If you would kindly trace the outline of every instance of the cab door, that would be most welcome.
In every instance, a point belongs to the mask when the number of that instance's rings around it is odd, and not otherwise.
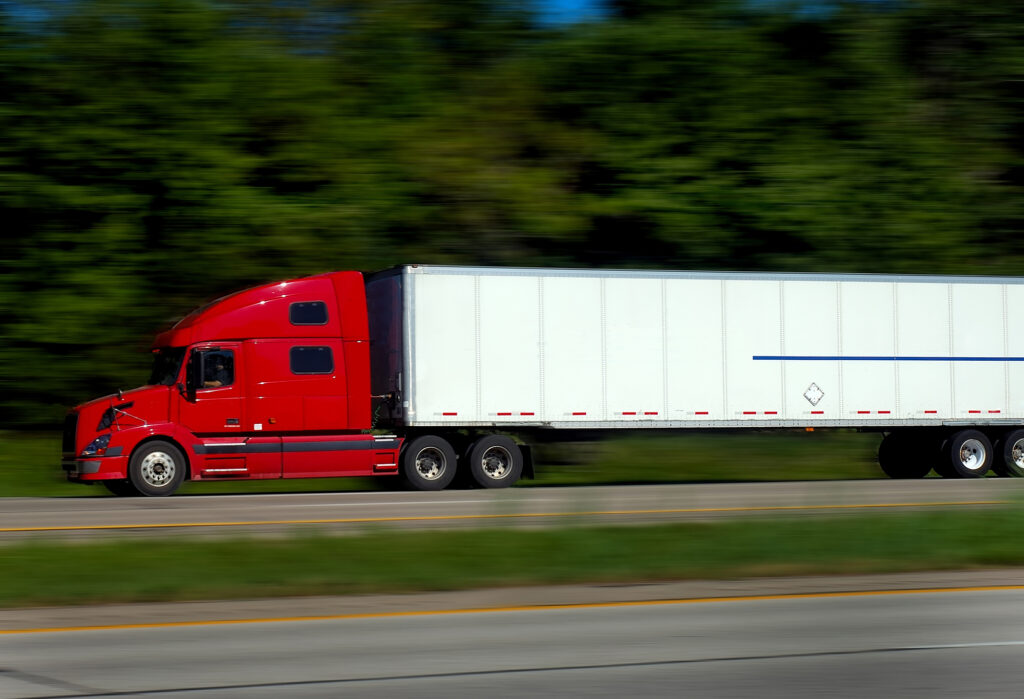
[[[191,350],[187,361],[185,395],[180,396],[178,422],[197,436],[227,434],[241,432],[243,421],[243,368],[237,360],[240,356],[240,343],[219,343],[215,345],[195,347]]]

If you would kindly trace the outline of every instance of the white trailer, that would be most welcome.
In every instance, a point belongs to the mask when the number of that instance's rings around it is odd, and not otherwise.
[[[947,476],[978,476],[992,469],[1013,475],[1024,475],[1024,328],[1010,320],[1024,315],[1024,278],[511,269],[408,265],[371,276],[367,283],[371,339],[372,393],[389,395],[388,416],[394,425],[440,434],[456,430],[598,429],[856,427],[888,432],[879,456],[884,470],[895,477],[923,476],[932,468]]]

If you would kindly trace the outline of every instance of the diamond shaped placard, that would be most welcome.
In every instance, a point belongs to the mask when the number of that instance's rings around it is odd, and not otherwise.
[[[817,406],[825,394],[816,383],[812,383],[806,390],[803,395],[812,406]]]

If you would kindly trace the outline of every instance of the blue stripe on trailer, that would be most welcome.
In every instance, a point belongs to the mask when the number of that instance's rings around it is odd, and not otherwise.
[[[905,361],[928,362],[1019,362],[1024,361],[1024,357],[1002,357],[968,356],[869,356],[862,355],[858,356],[799,355],[755,355],[751,358],[756,361]]]

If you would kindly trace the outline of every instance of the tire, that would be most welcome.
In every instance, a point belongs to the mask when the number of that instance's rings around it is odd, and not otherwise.
[[[995,457],[991,469],[1001,476],[1024,477],[1024,430],[1019,429],[1010,432],[999,439],[994,450]]]
[[[891,478],[898,479],[919,479],[925,477],[932,469],[935,461],[933,453],[937,450],[932,438],[928,435],[905,431],[896,431],[886,435],[879,447],[878,462],[883,472]]]
[[[442,490],[450,484],[456,475],[457,464],[455,451],[445,439],[431,435],[425,435],[412,440],[404,449],[401,458],[402,475],[410,488],[423,491],[433,491]]]
[[[936,474],[943,478],[957,478],[958,476],[951,464],[948,456],[949,438],[944,438],[941,442],[939,448],[939,454],[934,466],[934,470]]]
[[[476,441],[470,448],[468,452],[469,468],[473,481],[478,485],[485,488],[503,488],[511,486],[518,481],[522,474],[523,464],[522,452],[512,439],[501,435],[487,435]]]
[[[945,462],[954,478],[979,478],[985,476],[992,466],[994,453],[990,439],[980,431],[968,429],[956,433],[947,440],[944,449]]]
[[[103,484],[109,492],[116,496],[123,497],[138,497],[140,493],[129,480],[104,480]]]
[[[163,441],[152,441],[144,444],[133,453],[129,468],[130,483],[141,495],[151,497],[169,496],[175,492],[184,480],[187,466],[185,459],[181,451],[171,443]]]

